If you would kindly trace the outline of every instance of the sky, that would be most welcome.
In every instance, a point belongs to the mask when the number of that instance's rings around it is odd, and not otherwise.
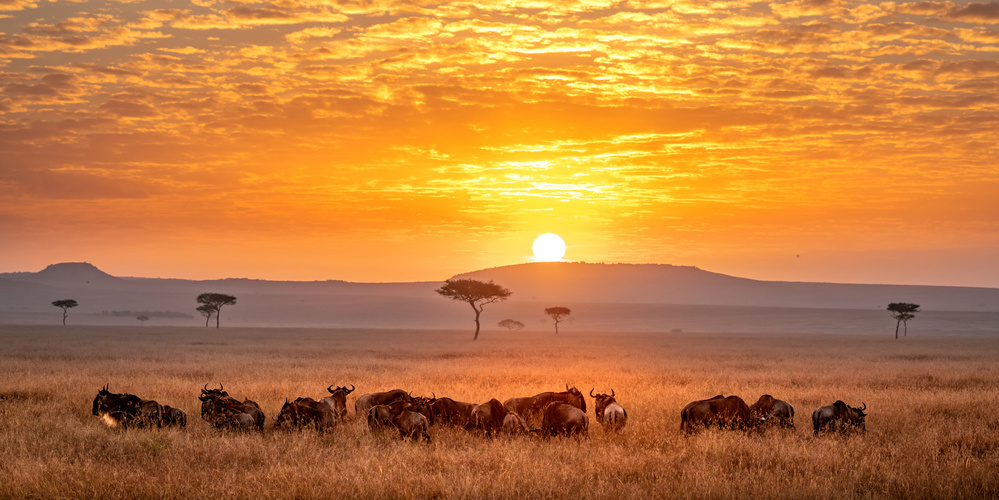
[[[532,240],[544,232],[563,236],[567,261],[677,264],[753,279],[999,287],[999,2],[708,1],[338,1],[0,0],[0,272],[36,271],[56,262],[89,262],[114,275],[206,279],[237,277],[287,280],[434,281],[467,271],[530,261]]]

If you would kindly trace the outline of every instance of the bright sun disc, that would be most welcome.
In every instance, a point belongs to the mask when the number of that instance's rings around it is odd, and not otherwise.
[[[545,233],[536,238],[532,247],[535,259],[535,261],[560,261],[566,252],[566,245],[562,238],[555,234],[551,233]]]

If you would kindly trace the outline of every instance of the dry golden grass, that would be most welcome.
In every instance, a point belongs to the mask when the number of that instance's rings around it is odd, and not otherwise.
[[[486,332],[474,343],[469,332],[335,330],[0,326],[0,497],[367,498],[651,498],[842,498],[846,497],[973,498],[999,497],[999,343],[986,337],[910,337],[896,342],[888,329],[880,335],[756,335],[506,332]],[[347,399],[352,418],[355,395],[394,388],[476,402],[560,389],[567,383],[601,392],[614,388],[631,421],[621,436],[605,435],[592,417],[589,440],[487,439],[458,430],[431,428],[432,445],[399,442],[395,436],[374,436],[356,419],[329,434],[271,432],[272,421],[286,397],[323,395],[328,384],[355,384],[358,391]],[[720,393],[739,395],[750,404],[767,392],[795,406],[797,429],[756,434],[716,431],[686,437],[679,432],[679,411],[686,403]],[[114,392],[129,392],[186,410],[190,420],[188,430],[112,430],[90,414],[92,398],[106,382]],[[199,418],[199,388],[222,381],[233,396],[255,399],[269,417],[265,435],[219,434]],[[837,399],[868,406],[867,435],[812,437],[810,413]]]

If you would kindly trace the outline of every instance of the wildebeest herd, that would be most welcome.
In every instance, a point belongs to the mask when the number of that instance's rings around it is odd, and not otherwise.
[[[366,421],[370,431],[396,430],[403,439],[430,441],[430,426],[453,426],[488,435],[536,433],[545,436],[587,436],[589,424],[585,397],[577,388],[567,386],[564,392],[545,392],[532,396],[510,398],[503,402],[493,399],[481,404],[461,402],[445,397],[415,396],[402,389],[360,395],[355,402],[355,416]],[[691,402],[682,409],[680,430],[689,433],[712,427],[748,430],[769,427],[794,428],[794,409],[789,403],[764,394],[750,407],[740,397],[719,395],[709,399]],[[93,400],[93,415],[101,417],[108,425],[126,428],[175,427],[184,428],[187,424],[186,412],[129,394],[111,394],[106,384]],[[356,389],[331,385],[326,388],[329,395],[320,398],[300,397],[293,401],[286,399],[273,427],[277,429],[298,429],[311,428],[323,433],[347,421],[347,396]],[[222,385],[217,389],[209,389],[206,383],[200,394],[201,418],[217,429],[263,432],[266,418],[258,403],[248,399],[239,400],[229,395]],[[844,433],[865,430],[866,404],[859,409],[838,401],[814,411],[812,417],[814,434],[824,431]],[[589,395],[595,400],[595,417],[607,432],[619,432],[627,425],[628,413],[616,400],[616,392],[594,394],[591,388]]]

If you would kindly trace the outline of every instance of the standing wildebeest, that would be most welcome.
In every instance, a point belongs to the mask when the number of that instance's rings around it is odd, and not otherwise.
[[[394,416],[392,413],[392,408],[387,405],[375,405],[370,407],[367,414],[367,420],[369,429],[373,432],[393,427],[394,425]]]
[[[393,416],[393,423],[399,431],[401,436],[404,440],[411,439],[422,439],[429,443],[430,439],[428,429],[430,422],[425,413],[419,411],[415,411],[415,405],[411,403],[407,403],[403,401],[397,401],[390,406]],[[429,408],[424,408],[429,412]]]
[[[185,428],[187,424],[187,416],[185,412],[178,408],[167,406],[169,405],[162,405],[163,419],[163,426],[174,426],[182,428]]]
[[[331,384],[327,389],[331,396],[324,397],[319,400],[319,402],[324,403],[330,406],[339,420],[344,420],[347,414],[346,400],[346,396],[355,390],[353,383],[350,388],[336,386],[335,390]]]
[[[292,402],[286,400],[275,422],[275,428],[295,427],[300,428],[311,426],[321,432],[334,428],[337,422],[337,417],[335,411],[330,405],[316,401],[310,398],[298,398]]]
[[[471,414],[469,425],[469,429],[480,429],[484,431],[486,435],[493,435],[498,431],[502,429],[504,420],[509,412],[504,407],[502,403],[495,399],[489,401],[481,404],[474,407]]]
[[[841,400],[838,400],[830,406],[824,406],[814,411],[812,416],[814,435],[818,435],[820,430],[837,431],[841,433],[845,433],[852,430],[858,430],[863,433],[866,432],[865,425],[865,411],[867,407],[865,403],[862,403],[863,407],[861,408],[850,407]]]
[[[207,383],[198,399],[202,402],[202,418],[217,428],[222,428],[247,431],[255,429],[262,432],[265,420],[265,416],[257,403],[248,399],[241,402],[229,396],[222,385],[219,389],[207,390]]]
[[[544,392],[531,397],[523,397],[511,398],[505,401],[502,405],[509,411],[514,412],[520,415],[526,419],[530,419],[540,415],[542,409],[552,402],[558,402],[572,405],[586,413],[586,407],[585,398],[582,394],[576,387],[569,387],[566,383],[566,391],[562,392]]]
[[[794,410],[792,406],[784,401],[777,399],[765,394],[760,397],[757,402],[750,406],[750,411],[753,418],[761,421],[770,426],[779,426],[789,428],[794,428],[793,418],[794,414]]]
[[[472,403],[459,402],[446,397],[436,398],[430,405],[431,412],[434,418],[434,422],[452,426],[465,427],[469,425],[472,412],[476,405]]]
[[[410,401],[410,397],[407,391],[400,389],[390,390],[390,391],[375,393],[365,394],[359,397],[355,402],[355,412],[358,417],[368,414],[370,408],[377,405],[387,405],[399,400]]]
[[[721,428],[746,429],[754,426],[758,420],[752,417],[748,406],[739,396],[730,396],[726,397],[719,395],[710,399],[692,402],[681,410],[681,429],[689,433],[694,431],[698,425],[708,428],[716,424]]]
[[[616,431],[620,431],[625,425],[627,421],[627,414],[623,407],[616,402],[614,389],[610,395],[603,393],[593,394],[592,388],[589,395],[595,399],[595,413],[596,417],[605,430]]]
[[[108,425],[113,427],[119,425],[126,429],[131,426],[140,427],[161,427],[163,423],[163,408],[155,401],[142,399],[135,395],[129,394],[118,394],[109,392],[107,384],[98,393],[93,402],[92,415],[101,417]]]
[[[554,437],[559,435],[570,436],[574,435],[579,436],[587,436],[588,430],[588,417],[582,410],[573,405],[557,402],[550,402],[546,407],[542,409],[542,423],[540,431],[542,435]]]

